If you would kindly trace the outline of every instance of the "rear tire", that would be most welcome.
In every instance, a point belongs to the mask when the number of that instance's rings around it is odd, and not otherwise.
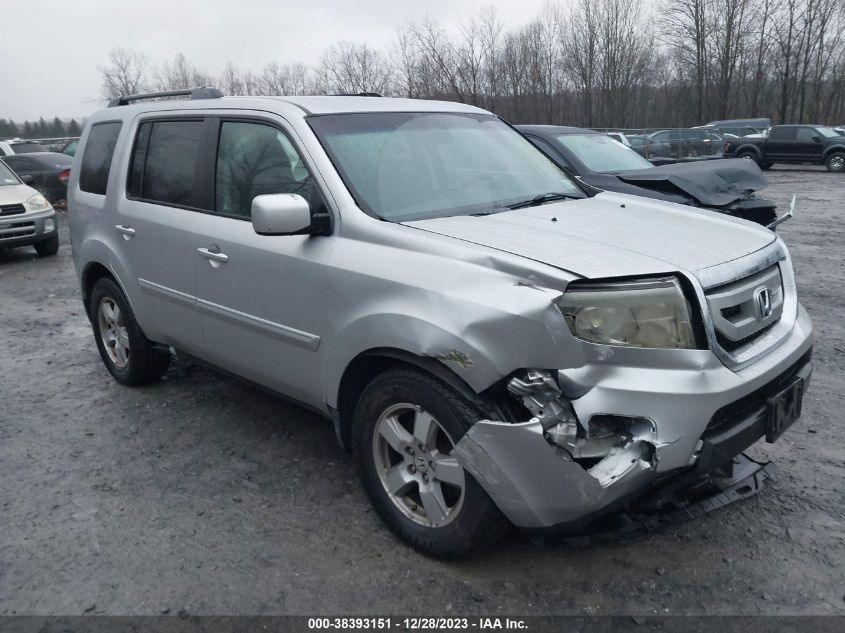
[[[832,152],[827,158],[825,162],[828,171],[838,173],[845,172],[845,152]]]
[[[407,543],[424,554],[441,559],[460,557],[482,550],[500,540],[512,527],[480,485],[451,456],[452,449],[474,423],[483,417],[476,407],[457,392],[432,376],[415,369],[396,368],[380,374],[364,390],[354,412],[352,434],[353,451],[363,485],[375,509],[388,526]]]
[[[744,151],[737,154],[737,158],[745,159],[754,161],[759,163],[757,154],[752,151]]]
[[[41,257],[57,255],[56,254],[59,248],[59,241],[58,232],[52,236],[44,240],[38,242],[33,245],[37,253]]]
[[[169,352],[155,348],[151,342],[145,337],[136,320],[129,304],[119,285],[111,278],[103,277],[94,284],[89,303],[89,312],[98,349],[104,364],[109,371],[118,382],[125,385],[136,386],[152,382],[159,379],[167,369],[170,359]]]

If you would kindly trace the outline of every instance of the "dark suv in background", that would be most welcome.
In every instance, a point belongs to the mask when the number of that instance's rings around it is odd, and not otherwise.
[[[724,145],[724,156],[742,158],[756,161],[764,170],[776,163],[797,164],[812,164],[825,165],[830,172],[845,172],[845,138],[837,133],[833,128],[817,125],[776,125],[770,129],[767,137],[753,137],[727,140]]]

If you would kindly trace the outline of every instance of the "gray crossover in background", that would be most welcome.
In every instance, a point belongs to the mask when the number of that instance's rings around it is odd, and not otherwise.
[[[368,97],[215,98],[215,91],[203,88],[187,100],[137,103],[125,98],[87,120],[69,185],[69,212],[74,259],[97,344],[106,367],[123,384],[142,384],[165,372],[172,348],[294,399],[333,419],[339,440],[353,452],[366,490],[382,518],[407,542],[433,556],[456,556],[492,543],[510,528],[572,529],[677,481],[717,473],[729,479],[734,456],[765,435],[772,442],[797,418],[811,371],[812,326],[798,299],[789,255],[783,241],[764,227],[709,211],[585,188],[562,172],[515,130],[485,110],[454,103]]]

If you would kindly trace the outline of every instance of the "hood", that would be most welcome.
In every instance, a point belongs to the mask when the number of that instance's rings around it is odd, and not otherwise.
[[[719,159],[669,164],[648,169],[619,172],[615,174],[621,181],[651,190],[667,193],[686,194],[702,205],[714,207],[723,207],[747,198],[751,193],[765,188],[768,182],[754,161],[743,159]]]
[[[676,190],[672,191],[663,191],[633,184],[621,180],[617,174],[603,173],[586,173],[581,178],[584,182],[600,189],[624,194],[642,196],[663,201],[686,205],[692,202],[690,196]]]
[[[23,184],[5,185],[0,186],[0,205],[18,204],[22,203],[32,196],[38,193],[35,189]]]
[[[459,216],[406,222],[407,226],[485,246],[537,261],[590,278],[598,278],[671,272],[681,269],[694,272],[740,258],[761,249],[776,239],[772,231],[718,213],[626,195],[606,192],[587,199],[565,201],[485,216]]]

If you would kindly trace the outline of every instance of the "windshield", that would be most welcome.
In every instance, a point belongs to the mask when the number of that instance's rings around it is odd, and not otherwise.
[[[10,144],[14,152],[19,154],[22,153],[28,153],[41,152],[45,151],[45,147],[39,143],[35,142],[19,142]]]
[[[817,130],[822,136],[830,138],[837,137],[840,135],[832,128],[828,127],[818,127]]]
[[[553,192],[583,198],[585,193],[527,140],[495,116],[455,113],[395,113],[391,112],[311,116],[309,122],[359,206],[371,215],[395,222],[447,216],[479,214],[505,210],[507,206]]]
[[[3,161],[0,161],[0,186],[12,185],[16,185],[20,184],[20,182],[12,171],[5,165]]]
[[[654,167],[650,162],[628,147],[604,135],[598,134],[565,134],[556,136],[557,141],[572,153],[585,166],[590,170],[595,172],[606,173]]]

